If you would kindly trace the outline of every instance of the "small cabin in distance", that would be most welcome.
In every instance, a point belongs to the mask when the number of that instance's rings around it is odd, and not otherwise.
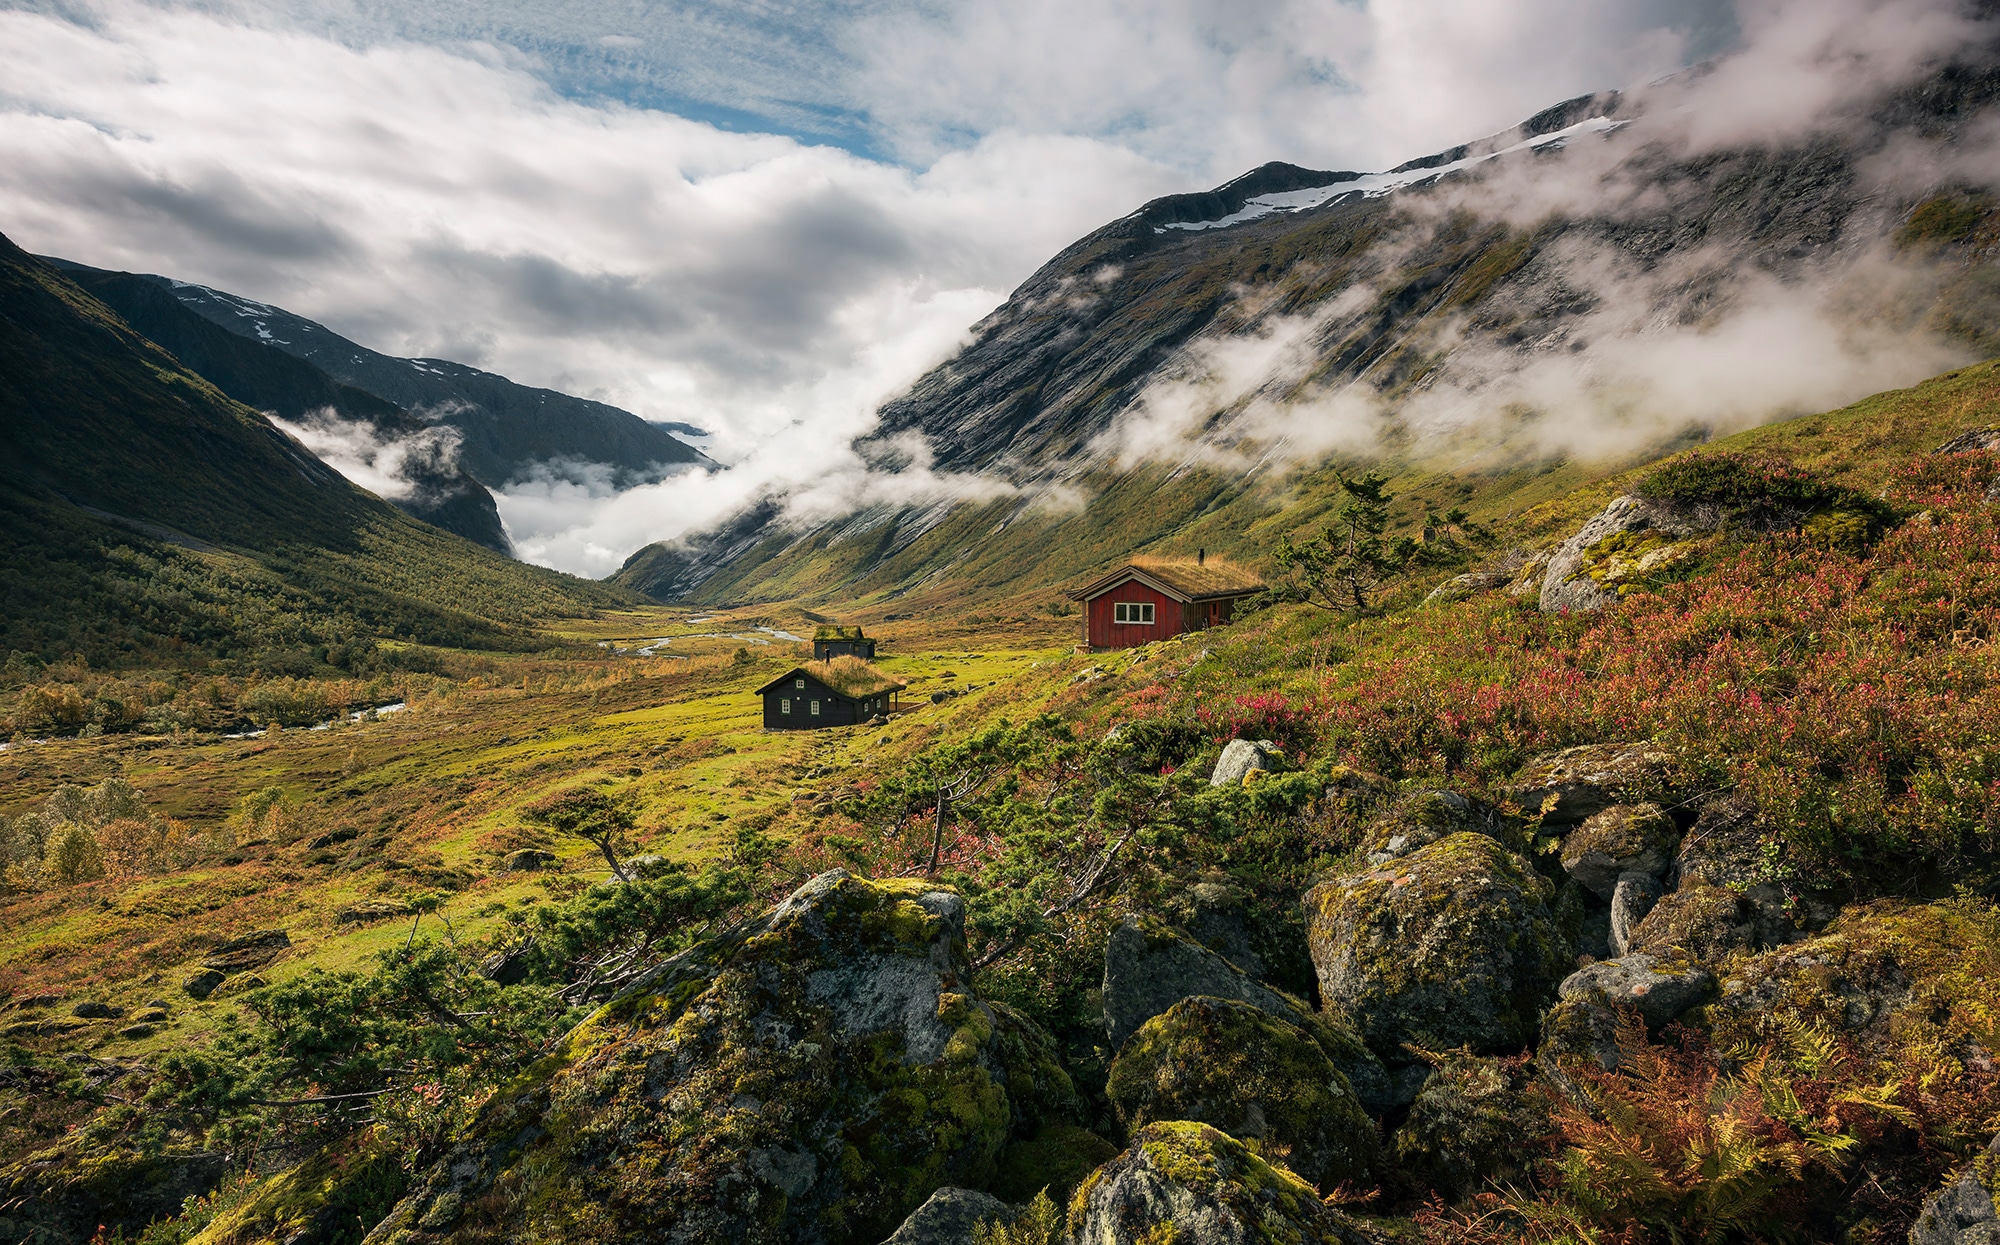
[[[895,694],[907,686],[858,658],[847,656],[797,666],[757,690],[763,701],[763,723],[765,730],[791,730],[854,725],[888,713],[895,707]]]
[[[1068,595],[1083,604],[1085,643],[1091,650],[1133,647],[1232,621],[1236,602],[1263,590],[1265,585],[1255,573],[1219,559],[1208,559],[1204,550],[1193,559],[1136,559]]]
[[[849,656],[870,662],[875,658],[877,641],[864,635],[861,626],[822,625],[816,628],[812,640],[814,661],[823,661],[842,656]]]

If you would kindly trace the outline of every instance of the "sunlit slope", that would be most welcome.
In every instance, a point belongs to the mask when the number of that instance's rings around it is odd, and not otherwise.
[[[61,656],[102,646],[115,653],[187,643],[195,632],[228,632],[234,597],[248,595],[244,613],[284,596],[283,613],[350,631],[452,643],[494,642],[537,617],[573,613],[629,599],[615,589],[521,564],[419,521],[352,485],[248,408],[225,397],[51,268],[0,238],[0,502],[9,538],[0,557],[7,601],[1,645]]]

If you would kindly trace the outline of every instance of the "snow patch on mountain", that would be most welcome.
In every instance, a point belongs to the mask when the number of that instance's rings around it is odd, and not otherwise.
[[[1155,234],[1174,229],[1196,231],[1227,227],[1277,213],[1305,211],[1354,196],[1376,198],[1457,172],[1500,157],[1526,150],[1557,150],[1571,139],[1586,134],[1608,134],[1630,123],[1596,116],[1567,127],[1542,134],[1498,150],[1431,167],[1408,168],[1401,171],[1372,174],[1327,185],[1258,196],[1247,201],[1240,210],[1215,220],[1171,223],[1155,227]]]

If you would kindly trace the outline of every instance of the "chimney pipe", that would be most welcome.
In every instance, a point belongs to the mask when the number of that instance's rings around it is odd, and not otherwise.
[[[1198,566],[1205,565],[1205,548],[1198,549],[1197,562]]]

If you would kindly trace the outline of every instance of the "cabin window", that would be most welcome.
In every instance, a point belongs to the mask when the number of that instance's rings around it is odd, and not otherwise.
[[[804,678],[797,678],[794,683],[795,689],[803,690],[806,686],[806,682]]]
[[[819,716],[821,712],[821,706],[819,701],[815,699],[810,702],[810,716]]]
[[[1154,604],[1149,602],[1114,602],[1114,623],[1151,625],[1155,622]]]
[[[788,715],[791,711],[791,702],[789,698],[781,698],[780,703],[780,712]]]

